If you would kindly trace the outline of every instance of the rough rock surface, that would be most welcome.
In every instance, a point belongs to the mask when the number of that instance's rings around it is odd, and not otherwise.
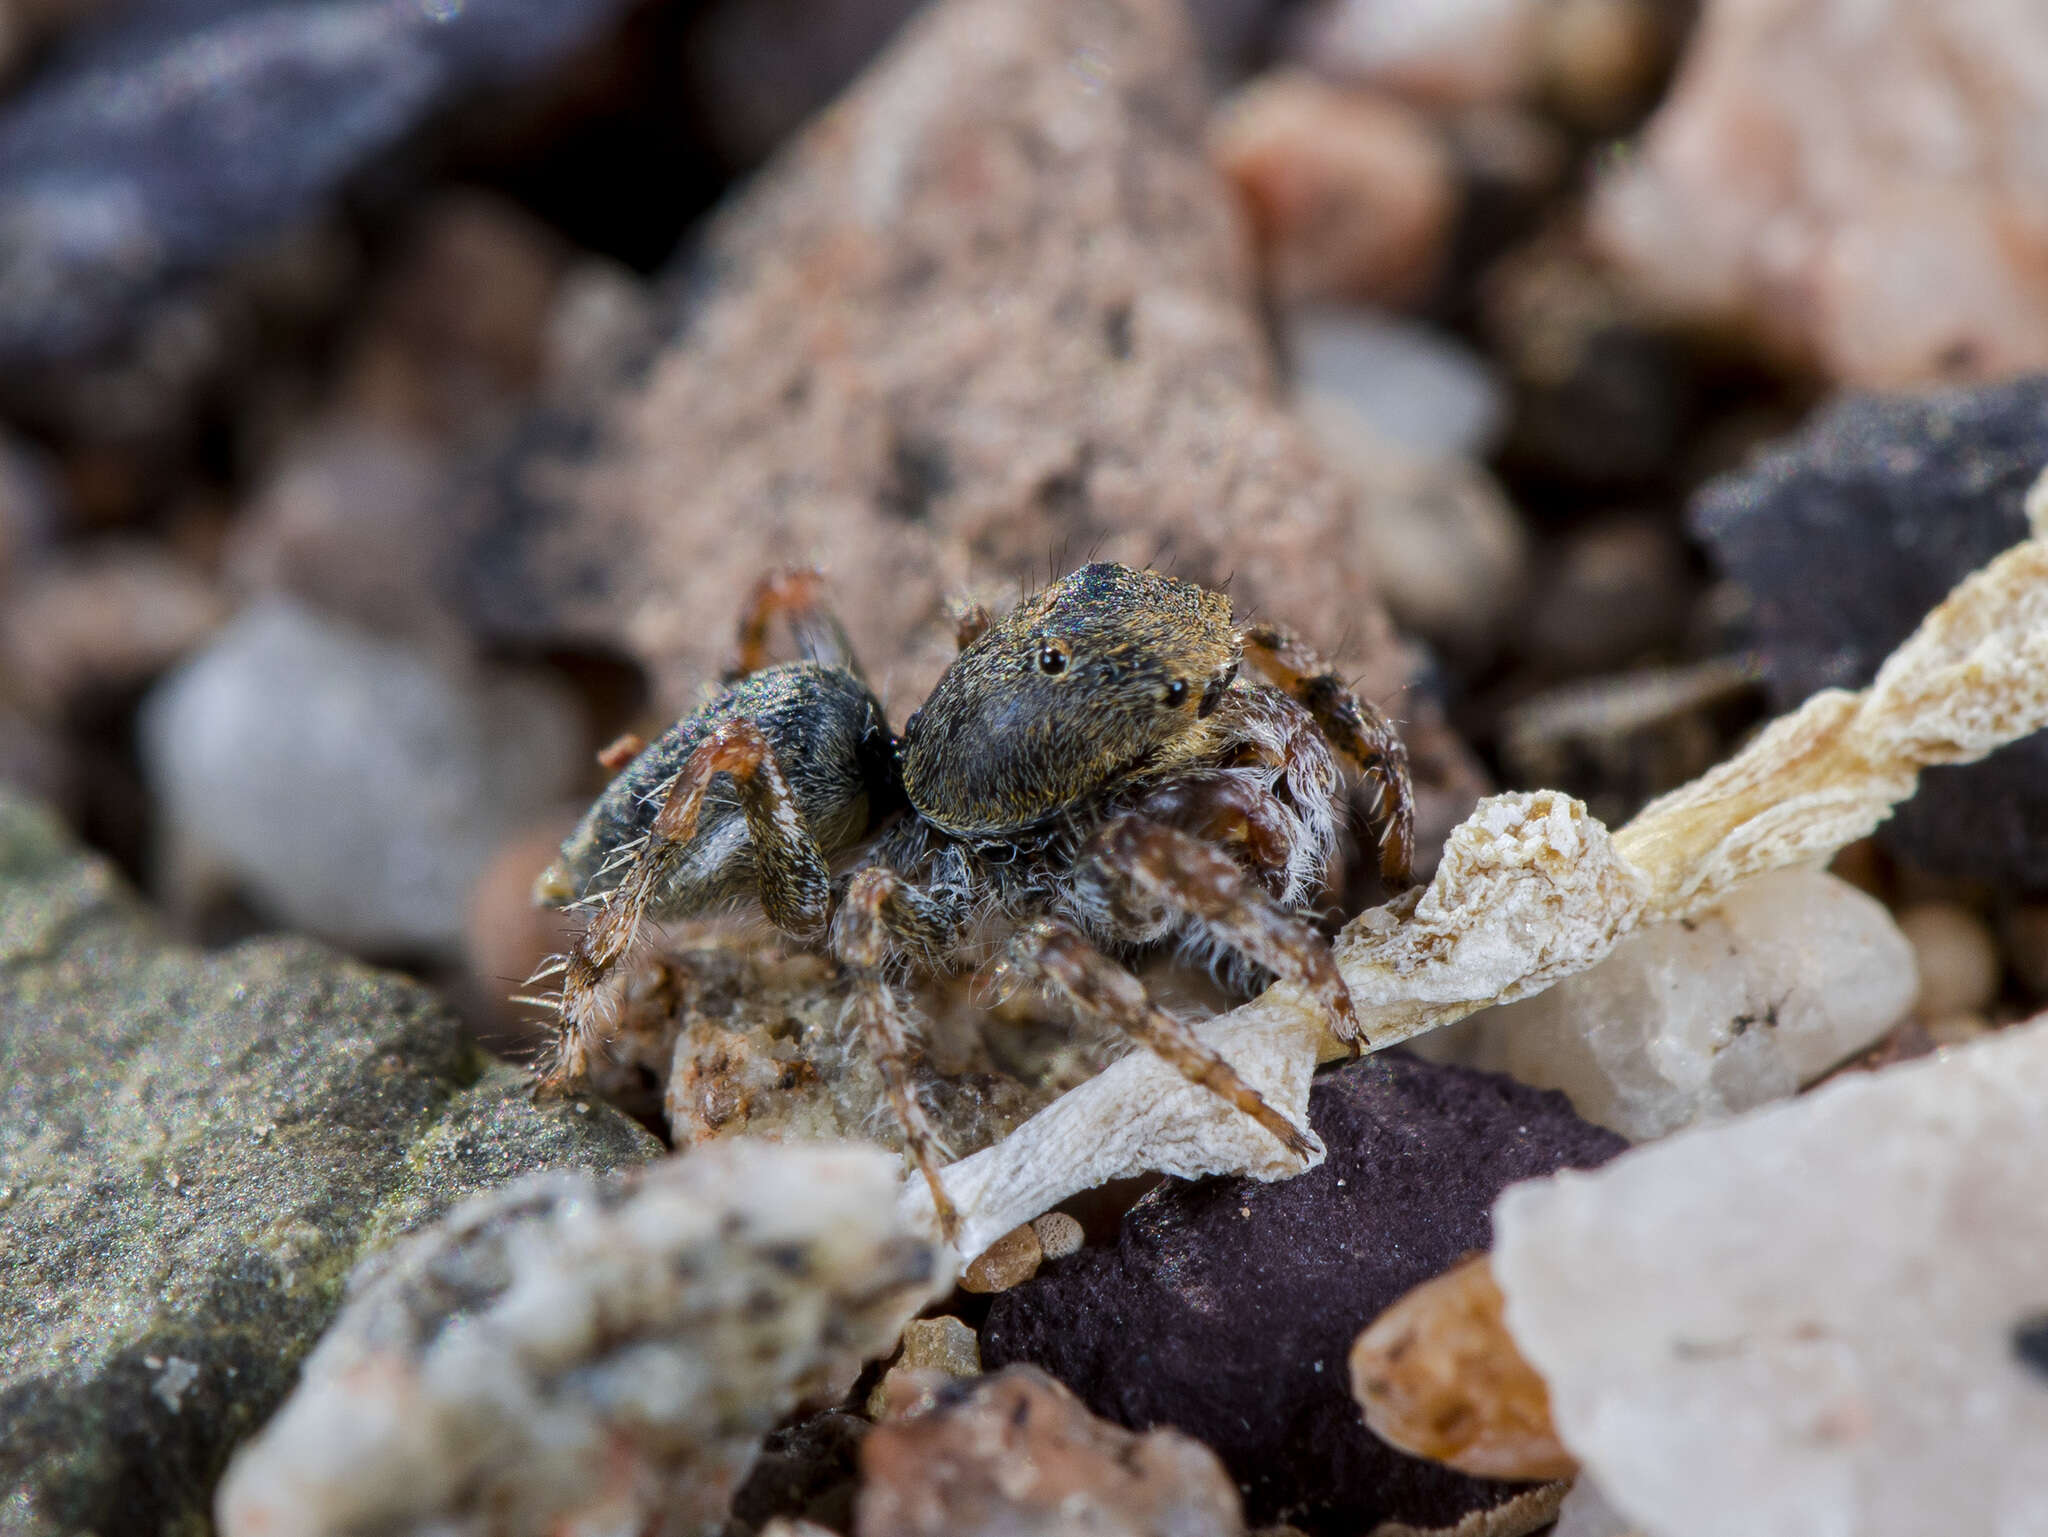
[[[1737,322],[1846,383],[1887,386],[1943,377],[1994,377],[2048,365],[2048,186],[2038,149],[2048,128],[2048,80],[2035,65],[2048,46],[2048,12],[2029,0],[1709,0],[1674,86],[1637,152],[1614,161],[1593,199],[1595,233],[1651,297],[1679,316]]]
[[[1495,1267],[1517,1344],[1548,1381],[1557,1429],[1620,1514],[1660,1537],[1808,1537],[1825,1532],[1891,1537],[1940,1531],[2014,1537],[2048,1530],[2048,1374],[2036,1345],[2048,1296],[2040,1259],[2048,1244],[2040,1171],[2048,1152],[2048,1021],[2036,1021],[1926,1061],[1842,1078],[1803,1098],[1639,1150],[1590,1175],[1568,1175],[1511,1190],[1498,1204]]]
[[[349,175],[466,89],[518,80],[555,61],[622,7],[614,0],[506,0],[486,5],[349,0],[315,6],[278,6],[259,0],[144,0],[72,34],[38,77],[0,110],[0,357],[11,367],[73,356],[118,335],[168,284],[214,265],[310,213]]]
[[[2048,376],[1998,386],[1840,399],[1744,470],[1709,484],[1690,509],[1693,527],[1749,598],[1763,670],[1780,707],[1795,706],[1818,688],[1864,686],[1887,656],[1960,579],[2027,535],[2024,497],[2048,460]],[[2043,892],[2048,883],[2048,737],[2037,736],[2007,747],[1978,765],[1928,770],[1916,795],[1881,834],[1893,848],[1924,868]]]
[[[1603,961],[1532,998],[1481,1013],[1419,1042],[1426,1055],[1508,1073],[1519,1081],[1564,1092],[1580,1114],[1635,1141],[1661,1136],[1699,1120],[1719,1118],[1788,1096],[1883,1036],[1913,1007],[1916,985],[1915,952],[1881,903],[1832,876],[1808,869],[1769,874],[1738,887],[1723,904],[1682,924],[1662,924],[1626,939]]]
[[[1391,700],[1410,680],[1411,662],[1372,595],[1373,555],[1348,481],[1325,466],[1277,400],[1275,372],[1254,304],[1249,245],[1201,151],[1205,96],[1192,39],[1168,0],[955,0],[930,11],[709,230],[669,323],[674,336],[588,420],[540,419],[481,503],[467,581],[479,612],[498,629],[620,646],[650,666],[660,699],[678,709],[724,662],[741,597],[766,567],[819,563],[857,647],[900,720],[952,656],[945,597],[981,582],[994,602],[1092,553],[1230,586],[1240,608],[1291,620],[1323,644],[1345,640],[1344,661],[1367,696]],[[1410,691],[1400,705],[1425,780],[1445,753],[1430,702]]]
[[[0,1525],[17,1534],[193,1531],[204,1521],[211,1487],[233,1442],[254,1428],[291,1385],[299,1358],[339,1303],[343,1277],[359,1256],[462,1196],[540,1167],[622,1167],[659,1151],[639,1128],[599,1106],[535,1109],[522,1074],[465,1046],[459,1025],[416,986],[340,960],[305,942],[255,943],[210,956],[169,945],[103,864],[80,856],[49,817],[0,792],[0,1492]]]
[[[801,1401],[843,1397],[866,1359],[887,1352],[914,1311],[949,1288],[952,1267],[939,1246],[900,1224],[894,1158],[862,1145],[781,1146],[748,1140],[669,1159],[615,1178],[551,1170],[468,1202],[376,1263],[310,1359],[295,1394],[228,1470],[217,1505],[223,1537],[315,1537],[320,1534],[486,1531],[505,1537],[602,1530],[693,1537],[718,1530],[767,1433]]]
[[[996,1298],[980,1340],[986,1366],[1032,1361],[1065,1381],[1098,1413],[1134,1429],[1169,1424],[1196,1436],[1220,1454],[1240,1483],[1252,1521],[1289,1521],[1313,1533],[1355,1533],[1387,1518],[1436,1527],[1511,1498],[1517,1487],[1476,1480],[1395,1452],[1366,1431],[1349,1391],[1346,1361],[1356,1334],[1406,1291],[1491,1241],[1487,1209],[1506,1184],[1563,1166],[1595,1165],[1624,1146],[1618,1137],[1578,1120],[1560,1097],[1484,1074],[1385,1053],[1319,1079],[1310,1098],[1311,1124],[1330,1151],[1324,1164],[1290,1181],[1170,1183],[1144,1198],[1126,1217],[1118,1243],[1049,1263],[1034,1280]]]
[[[1244,1530],[1240,1502],[1230,1476],[1207,1447],[1168,1428],[1139,1435],[1096,1418],[1064,1387],[1029,1366],[940,1391],[932,1410],[880,1425],[861,1446],[864,1481],[856,1503],[856,1537],[1053,1537],[1081,1531],[1099,1537],[1236,1537]]]

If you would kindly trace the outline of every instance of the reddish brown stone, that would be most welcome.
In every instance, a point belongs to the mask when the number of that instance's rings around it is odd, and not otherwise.
[[[1168,1429],[1138,1435],[1093,1417],[1070,1392],[1034,1368],[1018,1367],[962,1388],[942,1390],[932,1411],[878,1425],[861,1446],[863,1485],[856,1502],[856,1537],[1031,1537],[1082,1532],[1107,1537],[1236,1537],[1244,1528],[1236,1487],[1213,1454],[1195,1440]]]

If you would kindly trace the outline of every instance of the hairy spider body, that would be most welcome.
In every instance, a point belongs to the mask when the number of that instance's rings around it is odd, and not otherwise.
[[[587,815],[538,889],[543,901],[586,905],[593,915],[578,945],[554,968],[562,977],[555,1082],[579,1078],[608,1024],[606,980],[646,922],[754,903],[777,928],[828,951],[852,984],[848,1008],[869,1042],[948,1234],[954,1215],[938,1177],[938,1149],[908,1079],[909,1033],[894,985],[905,971],[938,972],[974,964],[1006,934],[1005,965],[1094,1018],[1121,1028],[1264,1126],[1298,1155],[1313,1145],[1110,957],[1168,944],[1244,983],[1271,974],[1313,995],[1342,1039],[1360,1040],[1359,1021],[1327,947],[1306,921],[1336,846],[1343,805],[1339,754],[1372,775],[1389,805],[1380,844],[1388,877],[1407,879],[1412,819],[1404,752],[1392,729],[1287,632],[1266,625],[1234,629],[1228,598],[1156,572],[1093,563],[992,620],[977,611],[962,620],[960,654],[896,740],[807,576],[764,581],[741,625],[742,670],[758,667],[769,615],[786,610],[806,660],[751,672],[631,759]],[[1239,677],[1247,658],[1275,684]]]

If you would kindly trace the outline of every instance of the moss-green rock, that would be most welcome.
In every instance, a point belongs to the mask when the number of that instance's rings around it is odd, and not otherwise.
[[[646,1160],[660,1149],[637,1125],[599,1105],[534,1106],[521,1073],[468,1045],[457,1023],[425,989],[301,941],[261,941],[210,955],[167,942],[139,902],[101,862],[81,853],[48,815],[0,792],[0,1533],[204,1533],[212,1488],[234,1443],[259,1425],[292,1384],[298,1362],[336,1309],[347,1274],[361,1257],[463,1197],[540,1167],[610,1169]]]

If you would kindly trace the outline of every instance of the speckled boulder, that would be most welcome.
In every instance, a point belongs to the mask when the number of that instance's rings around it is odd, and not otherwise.
[[[1389,1054],[1323,1076],[1311,1092],[1311,1124],[1330,1150],[1326,1163],[1293,1181],[1170,1182],[1145,1197],[1126,1217],[1118,1242],[1048,1264],[1036,1279],[996,1298],[980,1340],[986,1367],[1034,1362],[1069,1384],[1095,1412],[1135,1430],[1169,1424],[1197,1437],[1221,1455],[1240,1484],[1252,1522],[1288,1521],[1313,1533],[1350,1537],[1388,1519],[1432,1529],[1513,1500],[1524,1487],[1473,1479],[1394,1451],[1369,1433],[1349,1392],[1346,1355],[1359,1330],[1408,1289],[1491,1242],[1489,1207],[1507,1184],[1562,1168],[1594,1166],[1623,1149],[1623,1139],[1577,1119],[1560,1094],[1529,1089],[1503,1077]]]
[[[2028,534],[2023,499],[2048,460],[2048,374],[1994,386],[1840,398],[1743,470],[1710,483],[1692,503],[1692,526],[1748,598],[1762,667],[1778,706],[1789,709],[1822,687],[1862,688],[1889,654],[1958,581]],[[2048,893],[2048,733],[2008,746],[1978,764],[1933,769],[1882,835],[1899,852],[1926,869]]]
[[[457,1022],[421,988],[300,941],[264,941],[209,955],[170,944],[105,864],[80,854],[49,816],[0,791],[0,1529],[11,1534],[201,1532],[213,1485],[234,1442],[261,1422],[295,1380],[298,1361],[338,1306],[344,1278],[359,1258],[462,1197],[547,1166],[611,1169],[653,1157],[655,1142],[623,1117],[596,1106],[534,1107],[523,1073],[468,1046]]]

